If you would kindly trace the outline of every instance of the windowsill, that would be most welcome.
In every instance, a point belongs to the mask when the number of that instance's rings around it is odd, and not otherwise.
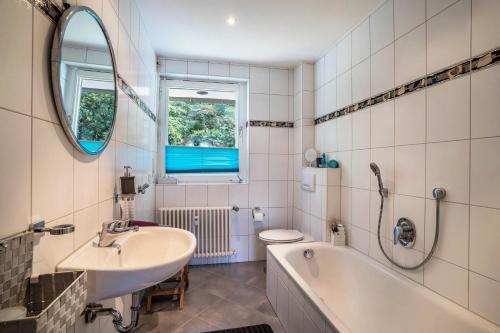
[[[179,174],[171,175],[166,174],[166,177],[163,177],[158,180],[158,185],[227,185],[248,184],[247,180],[238,181],[238,177],[234,174],[189,174],[177,175]]]

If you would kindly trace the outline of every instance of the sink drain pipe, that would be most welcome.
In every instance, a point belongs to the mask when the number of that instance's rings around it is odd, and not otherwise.
[[[114,308],[104,308],[102,304],[92,303],[88,304],[84,310],[85,320],[86,323],[93,323],[98,316],[112,316],[112,321],[115,328],[117,332],[126,333],[130,332],[136,328],[138,324],[139,320],[140,301],[141,301],[143,293],[142,291],[139,291],[132,294],[131,316],[131,320],[129,325],[124,325],[123,318],[122,314],[118,310]]]

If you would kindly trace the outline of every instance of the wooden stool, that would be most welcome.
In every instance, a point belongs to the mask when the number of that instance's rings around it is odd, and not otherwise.
[[[182,310],[184,305],[184,294],[189,285],[188,270],[188,266],[183,267],[177,274],[161,283],[149,288],[148,287],[147,294],[147,303],[146,308],[147,312],[151,312],[152,298],[156,296],[178,296],[179,300],[179,309]],[[162,283],[172,285],[171,287],[163,288],[161,286]]]

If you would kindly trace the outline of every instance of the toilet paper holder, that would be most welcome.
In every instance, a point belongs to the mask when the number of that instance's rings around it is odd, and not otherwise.
[[[252,217],[255,221],[256,217],[262,219],[265,215],[265,214],[260,207],[254,207],[252,210]]]

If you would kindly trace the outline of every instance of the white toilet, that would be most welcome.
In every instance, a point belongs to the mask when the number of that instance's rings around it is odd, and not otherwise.
[[[309,241],[313,240],[306,236],[298,230],[276,229],[270,229],[272,230],[267,230],[259,233],[259,239],[265,242],[266,245],[273,244],[280,244],[300,242]]]

